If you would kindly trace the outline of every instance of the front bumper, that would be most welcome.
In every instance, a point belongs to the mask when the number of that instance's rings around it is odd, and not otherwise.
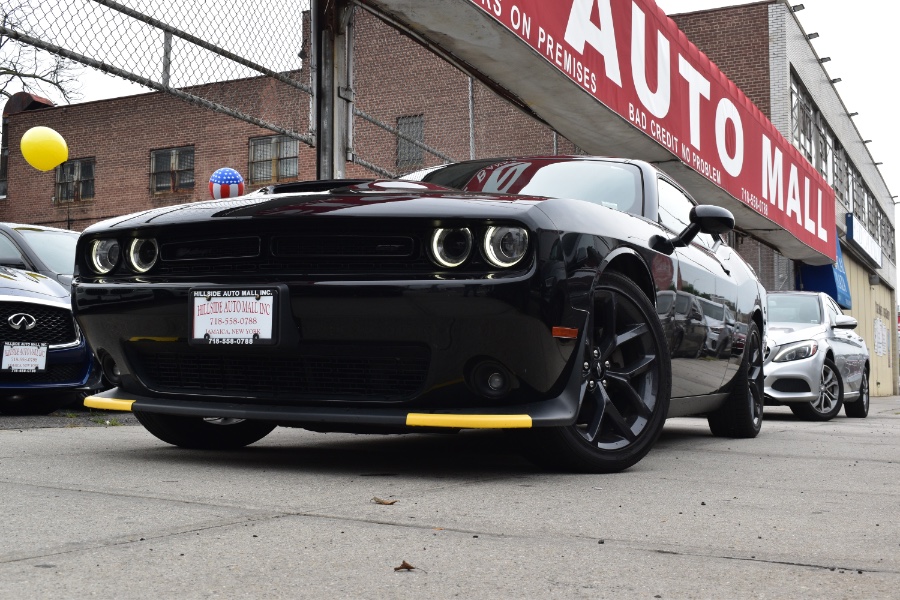
[[[85,407],[98,409],[166,414],[185,417],[250,419],[271,422],[282,425],[329,429],[361,426],[391,428],[509,429],[568,425],[574,421],[582,391],[580,377],[573,376],[564,393],[553,400],[517,406],[514,410],[504,407],[484,407],[477,414],[462,409],[421,412],[412,412],[397,408],[362,408],[268,405],[233,402],[217,402],[141,396],[115,388],[87,397],[84,402]]]
[[[49,391],[92,390],[101,386],[101,373],[85,340],[81,339],[78,344],[70,347],[48,349],[45,372],[25,373],[15,373],[0,371],[0,394],[9,395],[35,393]]]
[[[807,403],[815,400],[819,397],[821,389],[821,379],[824,357],[824,352],[818,352],[809,358],[793,361],[776,363],[770,360],[764,364],[765,381],[764,388],[765,397],[778,403]]]
[[[75,283],[76,319],[100,357],[112,357],[122,374],[117,390],[94,397],[100,408],[128,408],[115,400],[134,401],[133,410],[190,416],[244,418],[290,423],[344,423],[414,427],[514,427],[570,424],[575,418],[582,393],[580,353],[581,339],[554,338],[550,324],[583,332],[585,312],[569,310],[548,320],[532,292],[530,275],[519,280],[428,284],[282,285],[278,346],[223,347],[190,345],[190,290],[198,284],[147,285]],[[493,395],[474,381],[479,364],[498,364],[513,382],[505,393]]]

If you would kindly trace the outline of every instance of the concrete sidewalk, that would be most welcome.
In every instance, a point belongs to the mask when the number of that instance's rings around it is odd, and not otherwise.
[[[786,408],[767,409],[762,434],[754,440],[713,439],[703,419],[670,419],[657,447],[643,461],[625,473],[603,476],[542,473],[511,452],[506,436],[498,432],[469,432],[459,435],[360,436],[281,429],[244,451],[216,453],[180,450],[161,443],[139,427],[79,427],[0,431],[0,598],[648,598],[897,598],[900,578],[900,397],[874,398],[868,420],[839,417],[828,423],[798,422]],[[372,497],[397,501],[392,505],[377,504]],[[396,570],[404,561],[416,568]]]

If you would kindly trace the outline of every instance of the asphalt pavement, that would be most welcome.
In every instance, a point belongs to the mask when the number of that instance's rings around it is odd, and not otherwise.
[[[282,429],[240,452],[183,451],[158,441],[124,413],[64,411],[46,418],[0,417],[0,598],[484,598],[898,598],[900,584],[900,397],[873,398],[870,416],[864,420],[839,417],[827,423],[800,422],[784,408],[767,409],[762,434],[754,440],[714,439],[702,419],[670,419],[655,450],[631,470],[615,475],[546,474],[514,454],[503,432],[467,432],[457,435],[365,436]]]

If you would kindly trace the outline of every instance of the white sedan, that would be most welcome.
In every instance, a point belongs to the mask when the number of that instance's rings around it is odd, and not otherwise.
[[[869,353],[863,338],[853,331],[857,326],[857,319],[844,314],[832,298],[825,293],[805,292],[769,292],[768,297],[768,326],[766,338],[764,370],[765,378],[764,391],[766,404],[789,406],[796,416],[809,420],[826,421],[836,416],[843,404],[847,417],[865,418],[869,409]]]

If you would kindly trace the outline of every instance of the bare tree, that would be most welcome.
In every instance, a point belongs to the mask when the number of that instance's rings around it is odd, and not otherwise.
[[[20,91],[24,91],[47,97],[57,97],[69,102],[80,98],[80,87],[77,77],[81,69],[78,64],[28,45],[21,43],[6,36],[0,35],[0,96],[7,98]],[[21,6],[3,10],[2,23],[5,28],[27,33],[22,27],[25,21],[16,15],[25,9]]]

